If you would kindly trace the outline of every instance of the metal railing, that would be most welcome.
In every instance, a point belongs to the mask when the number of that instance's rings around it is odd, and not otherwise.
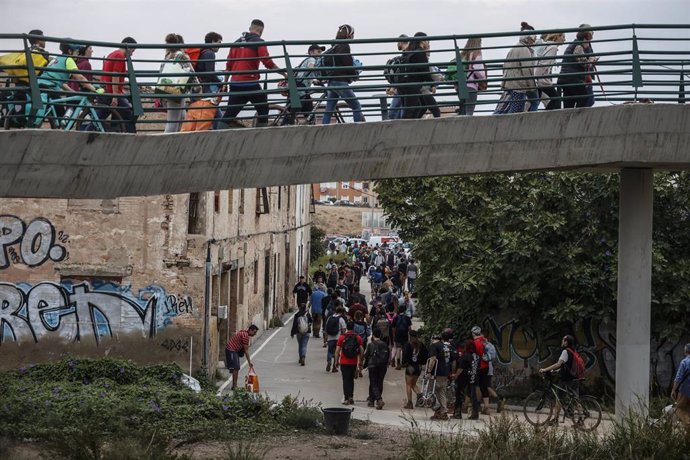
[[[228,103],[232,95],[260,99],[259,108],[268,107],[268,116],[260,119],[261,125],[318,124],[323,122],[326,104],[340,100],[333,111],[333,122],[352,122],[354,113],[333,91],[336,80],[345,78],[331,73],[354,73],[347,86],[353,90],[365,121],[387,120],[391,115],[391,104],[402,101],[405,116],[429,112],[434,116],[455,115],[469,98],[467,63],[461,52],[468,38],[482,37],[481,58],[472,62],[476,66],[484,66],[486,77],[471,82],[478,87],[475,115],[491,115],[508,102],[517,101],[518,110],[543,109],[548,101],[558,102],[548,108],[572,105],[574,97],[569,87],[587,92],[587,106],[637,102],[686,103],[685,84],[690,57],[690,24],[637,24],[592,27],[594,37],[590,42],[596,62],[570,74],[577,82],[563,80],[559,67],[564,59],[572,58],[566,51],[579,29],[566,29],[407,38],[408,43],[426,41],[428,64],[392,63],[391,59],[402,54],[397,48],[398,38],[325,40],[319,45],[349,44],[353,65],[334,65],[330,59],[321,59],[312,80],[319,82],[305,89],[301,65],[308,56],[306,50],[313,41],[265,41],[269,56],[229,60],[226,56],[234,48],[246,47],[245,43],[167,45],[155,44],[123,44],[15,34],[0,34],[0,77],[6,73],[5,83],[0,90],[0,109],[4,128],[49,126],[58,129],[103,130],[126,131],[127,121],[136,122],[137,132],[175,131],[184,126],[203,122],[215,129],[256,125],[256,107]],[[72,44],[92,47],[100,57],[90,57],[91,69],[57,73],[74,84],[74,74],[80,74],[102,87],[104,78],[125,77],[125,95],[108,92],[93,93],[76,84],[72,90],[64,87],[65,80],[46,80],[46,75],[54,75],[55,68],[47,62],[61,56],[56,51],[65,40]],[[212,62],[217,71],[197,72],[187,52],[178,68],[162,58],[167,49],[183,50],[220,48]],[[553,62],[539,57],[539,44],[529,47],[518,45],[520,39],[529,35],[539,36],[564,33],[567,40],[559,46]],[[102,71],[108,54],[119,47],[127,53],[125,75]],[[267,58],[276,63],[277,69],[238,70],[236,65],[242,61],[259,63]],[[29,42],[40,38],[47,42],[44,60],[37,57]],[[232,83],[249,74],[258,75],[257,86],[242,88]],[[539,90],[537,95],[520,90],[515,98],[504,89],[515,85]],[[529,50],[529,57],[507,58],[509,51],[517,46]],[[232,85],[212,84],[207,81],[214,77],[229,81]],[[225,111],[234,107],[242,109],[236,117],[227,117]],[[522,73],[511,76],[504,72],[509,67],[517,67]],[[385,76],[392,71],[397,79],[392,82]],[[534,72],[541,74],[539,85],[535,84]],[[336,59],[347,58],[345,54],[336,55]]]

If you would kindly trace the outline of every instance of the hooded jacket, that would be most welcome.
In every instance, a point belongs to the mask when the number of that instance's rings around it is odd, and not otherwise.
[[[243,46],[232,47],[229,52],[226,67],[226,71],[233,72],[249,72],[231,75],[231,83],[256,83],[261,79],[261,75],[257,72],[260,61],[268,69],[277,69],[278,67],[272,60],[269,55],[263,40],[256,34],[250,32],[246,32],[234,43],[241,43]]]

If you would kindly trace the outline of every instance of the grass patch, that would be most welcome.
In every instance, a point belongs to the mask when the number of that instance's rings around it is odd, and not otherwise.
[[[283,432],[287,429],[317,429],[321,423],[321,411],[310,403],[289,398],[277,403],[262,396],[241,391],[220,398],[212,391],[204,389],[198,394],[181,383],[182,371],[177,365],[139,366],[129,361],[114,359],[86,360],[64,359],[59,361],[0,373],[0,386],[3,390],[3,397],[0,401],[0,439],[17,442],[32,440],[48,447],[59,457],[76,459],[135,458],[185,458],[173,454],[172,447],[205,440],[224,441],[242,439],[257,433]],[[12,458],[0,450],[0,458]]]

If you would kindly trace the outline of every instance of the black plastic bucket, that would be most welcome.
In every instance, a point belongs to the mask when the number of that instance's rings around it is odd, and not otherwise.
[[[353,409],[349,408],[331,407],[333,408],[324,408],[322,409],[324,416],[324,424],[326,429],[330,434],[339,435],[345,435],[348,433],[349,423]]]

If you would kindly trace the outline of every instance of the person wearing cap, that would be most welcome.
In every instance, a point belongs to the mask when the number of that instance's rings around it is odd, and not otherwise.
[[[70,78],[77,81],[81,87],[89,91],[96,92],[96,88],[81,73],[77,73],[79,69],[74,58],[83,45],[64,42],[60,44],[61,55],[54,57],[48,64],[38,80],[38,84],[42,88],[54,91],[73,91],[69,84]]]
[[[396,88],[391,87],[386,90],[387,95],[392,96],[391,105],[390,103],[388,110],[388,118],[392,120],[399,119],[402,117],[402,99],[398,95]],[[405,40],[409,38],[407,34],[401,34],[397,43],[397,48],[399,52],[404,52],[407,48],[409,44],[409,41]]]
[[[528,93],[535,90],[537,86],[534,76],[534,59],[532,47],[536,41],[536,35],[530,33],[525,35],[521,35],[519,41],[508,53],[503,68],[503,78],[501,84],[504,93],[494,113],[496,114],[515,113],[523,112],[525,108],[528,97]],[[529,32],[535,29],[527,23],[522,21],[521,28],[521,32]],[[537,103],[534,107],[538,107]]]
[[[593,36],[593,32],[590,25],[586,24],[581,24],[575,39],[565,50],[561,64],[561,68],[557,83],[559,88],[563,95],[563,108],[587,107],[593,104],[593,94],[590,96],[589,89],[592,81],[591,72],[594,65],[598,60],[593,54],[591,43]]]

